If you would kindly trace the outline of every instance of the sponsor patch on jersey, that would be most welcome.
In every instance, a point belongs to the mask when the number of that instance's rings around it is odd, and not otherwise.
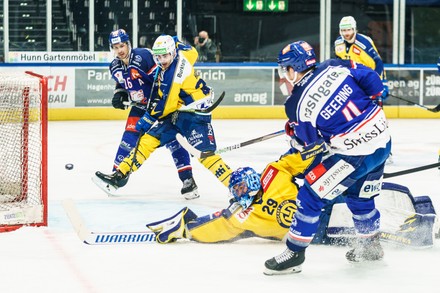
[[[323,164],[321,162],[320,164],[311,170],[305,177],[307,181],[310,185],[312,184],[324,174],[327,170]]]
[[[254,210],[253,206],[251,206],[246,209],[236,214],[235,215],[236,219],[241,223],[245,222],[250,215],[253,211]]]
[[[262,187],[265,193],[268,188],[279,171],[279,170],[273,167],[274,166],[269,166],[262,175],[261,177],[261,181]]]
[[[309,185],[317,195],[322,198],[326,197],[331,192],[331,196],[326,199],[332,199],[346,190],[346,187],[340,184],[343,180],[349,176],[355,169],[352,165],[342,159],[337,162],[323,174],[321,174],[320,178],[315,179],[313,183]]]
[[[356,55],[360,55],[361,54],[361,50],[355,46],[353,44],[353,53],[358,54]]]

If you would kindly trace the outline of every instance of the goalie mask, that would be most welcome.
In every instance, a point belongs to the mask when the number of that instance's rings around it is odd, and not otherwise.
[[[297,80],[297,74],[315,66],[316,64],[316,56],[313,49],[307,42],[303,41],[298,41],[288,45],[281,50],[278,57],[279,73],[283,75],[286,79],[288,81],[293,85],[298,82]],[[288,72],[291,67],[294,71],[294,79],[290,78],[289,72]]]
[[[153,45],[152,49],[154,57],[155,60],[158,65],[165,69],[171,64],[176,56],[176,45],[173,38],[169,35],[160,35],[156,40]]]
[[[236,170],[232,172],[229,184],[229,188],[230,192],[238,203],[245,209],[249,207],[252,203],[255,196],[261,188],[260,176],[255,170],[249,167],[244,167]]]

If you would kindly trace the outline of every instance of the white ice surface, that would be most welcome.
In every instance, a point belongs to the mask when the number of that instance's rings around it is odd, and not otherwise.
[[[311,246],[308,250],[301,274],[268,277],[262,274],[265,260],[283,251],[286,247],[283,243],[254,239],[227,244],[200,244],[189,242],[180,242],[168,245],[144,244],[100,246],[88,246],[79,241],[61,205],[61,201],[68,198],[74,199],[90,230],[120,231],[143,230],[146,223],[170,216],[185,206],[189,206],[200,216],[227,206],[227,190],[207,171],[196,160],[192,160],[194,173],[201,195],[200,199],[186,202],[179,193],[181,185],[168,150],[159,148],[138,172],[134,173],[118,198],[109,198],[90,181],[94,171],[110,172],[114,156],[125,121],[75,121],[75,122],[49,122],[49,226],[42,228],[23,228],[16,231],[0,234],[0,292],[205,292],[440,292],[440,239],[431,249],[423,250],[401,249],[385,246],[385,259],[379,263],[356,265],[349,264],[344,257],[347,247]],[[390,120],[390,127],[393,137],[393,164],[386,167],[386,173],[437,162],[440,145],[440,120],[415,120]],[[283,129],[284,120],[214,120],[214,126],[219,148]],[[269,162],[278,158],[288,147],[283,136],[223,154],[224,160],[234,169],[240,166],[251,166],[260,171]],[[408,187],[415,196],[430,195],[437,210],[440,213],[440,170],[432,169],[410,175],[400,176],[388,180]],[[64,168],[66,163],[74,163],[74,169],[69,171]]]

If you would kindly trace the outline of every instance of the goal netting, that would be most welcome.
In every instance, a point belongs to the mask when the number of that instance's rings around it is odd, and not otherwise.
[[[19,72],[15,73],[1,72],[0,77],[0,232],[14,230],[24,225],[47,226],[47,87],[47,78],[31,72]]]

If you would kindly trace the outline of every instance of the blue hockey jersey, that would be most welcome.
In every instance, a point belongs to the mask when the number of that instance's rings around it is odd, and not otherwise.
[[[333,152],[345,155],[367,155],[373,153],[378,147],[384,147],[390,139],[387,123],[383,110],[371,98],[381,93],[383,89],[382,81],[377,73],[366,66],[345,60],[331,59],[322,63],[303,77],[294,87],[292,93],[285,102],[285,109],[289,122],[294,129],[296,138],[302,145],[307,146],[315,144],[322,137],[331,147]]]
[[[124,64],[124,62],[117,58],[112,61],[109,67],[110,72],[113,78],[117,83],[116,88],[122,88],[128,91],[131,101],[143,104],[147,104],[153,90],[151,90],[154,80],[154,76],[157,66],[153,58],[151,50],[144,48],[136,48],[131,50],[129,60],[128,66]]]

